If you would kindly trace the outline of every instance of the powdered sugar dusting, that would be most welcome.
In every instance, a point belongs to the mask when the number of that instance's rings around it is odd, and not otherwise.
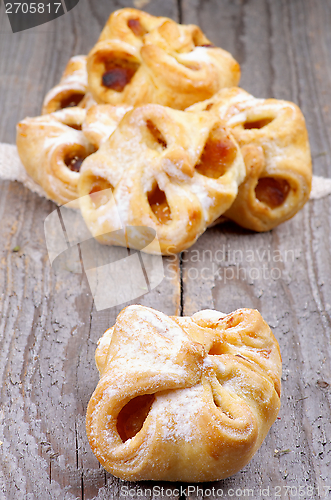
[[[203,210],[205,220],[209,219],[208,218],[208,211],[210,207],[214,204],[215,200],[209,195],[208,191],[205,187],[202,182],[199,182],[199,179],[195,179],[195,182],[190,183],[190,188],[191,190],[197,197],[198,198]]]
[[[208,49],[205,47],[200,47],[198,46],[192,51],[188,53],[182,54],[181,53],[179,58],[178,56],[178,60],[189,61],[206,62],[204,63],[210,64],[211,60],[208,53]]]
[[[238,112],[240,113],[234,115],[227,120],[227,125],[232,126],[236,126],[236,125],[244,123],[247,119],[247,112],[245,111],[241,112]]]
[[[187,368],[185,364],[178,364],[175,360],[183,342],[188,341],[185,332],[170,318],[160,313],[141,306],[130,306],[125,311],[120,321],[120,324],[130,322],[130,328],[129,337],[123,337],[122,343],[118,347],[118,352],[116,356],[112,361],[112,369],[113,373],[125,374],[132,373],[143,373],[154,387],[157,387],[164,382],[165,378],[177,382],[187,375]],[[117,381],[113,378],[112,385]],[[116,335],[116,325],[114,332]]]
[[[208,320],[208,321],[217,323],[220,319],[223,319],[226,315],[226,314],[216,310],[206,309],[198,312],[193,315],[192,318],[194,320]]]
[[[188,388],[169,391],[163,394],[158,395],[150,413],[152,417],[157,418],[162,424],[163,438],[167,440],[177,441],[179,439],[190,442],[197,438],[198,430],[196,424],[196,417],[201,411],[204,405],[203,398],[203,386],[201,384]]]
[[[175,347],[178,348],[181,343],[186,337],[181,327],[180,327],[172,320],[164,314],[145,307],[135,306],[131,306],[130,309],[139,308],[139,317],[142,321],[142,324],[146,323],[153,326],[159,333],[173,342]]]

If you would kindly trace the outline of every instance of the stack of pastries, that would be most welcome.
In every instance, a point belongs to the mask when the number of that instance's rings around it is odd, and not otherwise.
[[[177,253],[190,247],[210,224],[229,218],[247,229],[266,232],[296,214],[309,198],[312,174],[308,136],[303,115],[295,104],[274,99],[257,99],[237,86],[240,78],[240,67],[228,52],[213,45],[196,25],[182,25],[163,17],[156,17],[135,9],[126,8],[112,13],[96,44],[87,56],[74,56],[69,62],[59,83],[45,97],[41,116],[22,120],[17,127],[17,145],[19,154],[26,171],[43,189],[46,196],[59,204],[79,208],[92,235],[105,244],[120,244],[113,236],[120,219],[123,230],[130,226],[148,227],[155,231],[163,254]],[[130,238],[130,246],[141,249],[141,242]],[[159,247],[148,246],[151,252],[159,252]]]

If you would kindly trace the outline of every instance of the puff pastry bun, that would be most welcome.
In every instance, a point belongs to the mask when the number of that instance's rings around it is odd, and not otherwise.
[[[196,25],[181,26],[170,19],[155,17],[134,9],[123,9],[111,15],[102,33],[98,42],[88,55],[87,67],[89,88],[95,100],[100,103],[139,105],[149,103],[156,103],[182,110],[196,102],[209,98],[221,88],[237,85],[240,77],[240,67],[228,52],[213,46]]]
[[[69,107],[73,107],[77,106],[85,108],[95,103],[90,93],[88,92],[87,83],[86,56],[82,55],[71,57],[58,84],[46,94],[43,104],[42,114],[47,114]]]
[[[266,231],[291,218],[301,209],[308,200],[311,187],[312,175],[312,167],[308,135],[304,118],[301,111],[294,103],[273,99],[257,99],[240,88],[222,90],[209,100],[196,104],[189,109],[195,112],[203,110],[216,114],[219,118],[224,119],[241,148],[246,167],[246,177],[244,182],[240,185],[236,199],[230,208],[224,215],[244,227],[257,231]]]
[[[126,480],[156,480],[198,482],[219,480],[234,474],[247,464],[262,443],[280,409],[280,391],[281,359],[278,344],[267,324],[257,310],[241,309],[227,315],[209,310],[199,312],[190,317],[171,317],[144,306],[129,306],[120,313],[113,328],[108,329],[98,343],[96,361],[100,374],[100,381],[88,404],[86,426],[91,448],[102,465],[114,475]]]
[[[78,181],[82,165],[87,157],[96,151],[100,146],[113,132],[124,115],[132,107],[126,106],[117,107],[109,105],[92,105],[88,110],[77,107],[71,107],[39,117],[26,118],[17,125],[17,147],[20,158],[28,174],[42,187],[49,198],[61,205],[76,200],[78,196]],[[79,208],[79,203],[70,206]]]
[[[80,174],[79,187],[80,205],[83,217],[91,232],[101,243],[123,245],[123,240],[116,240],[119,217],[124,228],[131,226],[142,226],[156,230],[162,254],[179,252],[191,246],[205,229],[231,205],[237,193],[238,185],[244,178],[245,168],[239,147],[224,125],[215,115],[203,113],[188,113],[152,104],[130,110],[124,117],[114,132],[95,154],[85,160]],[[141,249],[142,235],[139,231],[137,238],[130,236],[130,247]],[[148,252],[159,253],[159,247],[148,246]]]
[[[17,125],[17,149],[22,162],[28,174],[42,187],[49,198],[59,204],[64,204],[76,199],[78,195],[77,189],[80,169],[85,158],[96,150],[87,139],[81,130],[86,114],[85,109],[74,107],[61,110],[44,116],[32,118],[26,118]]]

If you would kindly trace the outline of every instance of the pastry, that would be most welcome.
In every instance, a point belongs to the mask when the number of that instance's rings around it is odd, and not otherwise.
[[[78,195],[77,188],[80,168],[86,157],[95,151],[95,147],[89,142],[81,130],[86,113],[84,109],[76,107],[61,110],[44,116],[32,118],[26,118],[17,125],[17,149],[22,162],[28,174],[42,187],[49,198],[61,205],[76,199]]]
[[[100,103],[139,105],[150,103],[155,103],[182,110],[196,102],[209,98],[221,88],[236,85],[240,77],[240,69],[238,64],[229,53],[212,45],[196,25],[182,26],[169,19],[153,17],[134,9],[123,9],[112,14],[98,42],[88,55],[87,66],[89,88],[95,100]]]
[[[294,103],[273,99],[258,99],[239,88],[222,90],[209,100],[193,105],[188,111],[205,111],[214,114],[225,121],[241,148],[246,167],[246,178],[239,188],[236,200],[224,215],[244,227],[257,231],[267,231],[294,216],[309,199],[312,177],[312,169],[309,142],[304,118],[301,111]]]
[[[117,39],[129,44],[139,49],[142,46],[145,35],[152,31],[161,25],[161,24],[168,19],[164,17],[157,17],[140,10],[132,8],[123,8],[113,12],[108,19],[100,35],[98,42],[100,42],[112,39]]]
[[[90,94],[88,93],[87,86],[86,56],[81,55],[72,57],[69,61],[58,85],[51,89],[46,95],[43,103],[42,114],[48,114],[65,108],[78,106],[83,108],[88,107],[95,102]]]
[[[98,149],[105,140],[107,140],[114,131],[125,114],[132,109],[132,106],[125,105],[117,106],[107,104],[105,105],[92,105],[87,111],[82,127],[84,134],[91,143]]]
[[[241,309],[227,315],[211,310],[201,311],[190,317],[169,317],[162,313],[146,307],[137,305],[125,308],[118,316],[114,327],[110,328],[99,341],[96,353],[96,361],[100,374],[100,380],[92,396],[87,409],[86,430],[92,450],[105,469],[123,480],[147,480],[196,482],[220,480],[234,474],[247,464],[261,445],[277,415],[280,407],[281,358],[277,341],[257,310]]]
[[[18,124],[17,143],[18,151],[23,164],[27,172],[45,191],[48,197],[57,203],[62,204],[75,200],[78,196],[77,188],[80,169],[86,157],[95,152],[101,145],[114,131],[124,115],[130,110],[131,106],[94,105],[85,110],[79,107],[71,107],[36,118],[27,118]]]
[[[131,231],[129,243],[115,238],[119,218],[124,229],[131,226],[143,226],[148,231],[155,229],[163,255],[181,251],[192,245],[207,226],[229,208],[236,196],[238,185],[244,178],[245,168],[239,147],[224,125],[215,115],[204,113],[188,113],[153,104],[149,104],[132,110],[127,113],[109,139],[102,144],[99,150],[84,161],[79,180],[80,207],[86,223],[91,232],[101,243],[123,245],[138,249],[142,248],[142,230],[135,237]],[[157,253],[159,249],[150,245],[146,251]]]

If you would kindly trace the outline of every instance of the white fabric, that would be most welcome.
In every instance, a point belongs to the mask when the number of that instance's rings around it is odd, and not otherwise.
[[[0,143],[0,180],[8,180],[21,182],[24,186],[41,196],[49,199],[43,189],[30,178],[26,172],[24,167],[19,157],[16,146],[4,143]]]
[[[25,186],[39,195],[49,199],[49,198],[41,187],[37,184],[28,176],[20,159],[15,145],[0,143],[0,180],[8,180],[21,182]],[[310,195],[310,200],[320,199],[331,194],[331,178],[326,178],[318,176],[313,176],[312,185],[312,189]]]

